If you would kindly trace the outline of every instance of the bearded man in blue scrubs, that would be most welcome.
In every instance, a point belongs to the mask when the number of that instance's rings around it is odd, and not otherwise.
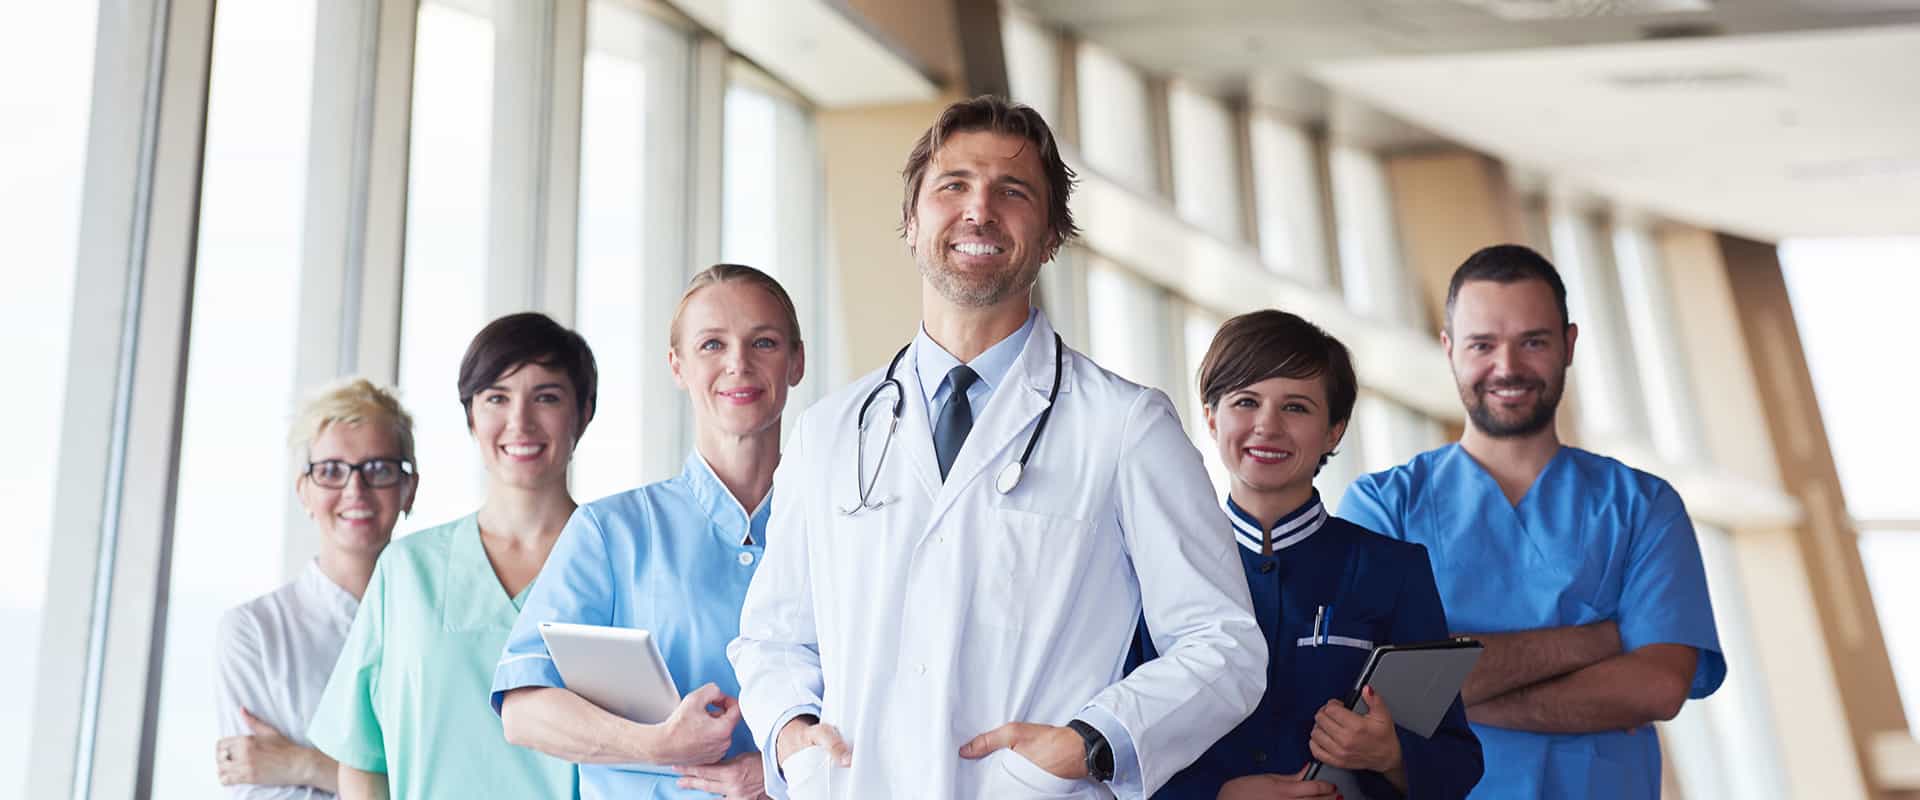
[[[1674,718],[1686,699],[1710,696],[1726,676],[1698,547],[1683,501],[1666,481],[1602,456],[1559,443],[1554,420],[1579,330],[1568,318],[1565,286],[1551,263],[1527,247],[1503,244],[1476,251],[1455,273],[1449,285],[1443,342],[1469,419],[1461,442],[1419,455],[1405,465],[1364,477],[1351,485],[1339,514],[1358,525],[1427,547],[1452,630],[1483,640],[1488,649],[1461,691],[1468,717],[1483,746],[1486,772],[1471,798],[1659,798],[1661,761],[1652,722]]]

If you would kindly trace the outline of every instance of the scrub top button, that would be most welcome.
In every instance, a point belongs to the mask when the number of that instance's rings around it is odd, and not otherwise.
[[[743,551],[737,556],[738,563],[744,566],[753,564],[754,556],[752,552]]]
[[[1262,564],[1258,570],[1263,574],[1271,573],[1275,567],[1274,561],[1269,560]]]

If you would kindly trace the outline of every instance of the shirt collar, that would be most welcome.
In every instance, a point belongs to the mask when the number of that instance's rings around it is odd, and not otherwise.
[[[1019,358],[1036,325],[1039,310],[1030,308],[1025,322],[1019,329],[993,345],[966,364],[977,373],[987,392],[995,391]],[[923,324],[915,339],[915,366],[927,403],[931,404],[950,370],[962,364],[957,358],[931,339]]]
[[[1322,528],[1328,517],[1316,489],[1308,502],[1281,518],[1270,530],[1271,554],[1263,547],[1268,537],[1258,519],[1240,507],[1229,496],[1226,506],[1236,539],[1242,546],[1257,554],[1266,555],[1273,554],[1304,541]]]
[[[333,582],[319,567],[316,559],[310,561],[295,580],[296,590],[307,607],[323,609],[350,620],[357,611],[359,600],[346,590]]]
[[[764,546],[766,523],[770,514],[771,490],[750,514],[746,510],[718,478],[696,448],[690,452],[685,462],[681,477],[717,532],[733,544]]]

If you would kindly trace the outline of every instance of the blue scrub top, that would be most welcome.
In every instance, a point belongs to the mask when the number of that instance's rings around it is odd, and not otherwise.
[[[1156,798],[1213,800],[1226,782],[1242,776],[1266,773],[1292,775],[1311,759],[1308,744],[1316,713],[1329,700],[1347,697],[1374,645],[1431,641],[1448,637],[1448,625],[1423,548],[1383,537],[1341,519],[1329,517],[1317,495],[1264,532],[1261,523],[1229,499],[1227,507],[1260,626],[1268,641],[1267,689],[1254,713],[1157,793]],[[1482,771],[1481,750],[1457,699],[1430,740],[1397,728],[1411,798],[1461,798],[1474,786]],[[1370,797],[1395,797],[1399,794],[1376,772],[1356,776]],[[1155,657],[1144,621],[1134,647],[1133,665]]]
[[[698,453],[693,453],[680,476],[579,506],[556,543],[513,629],[494,674],[490,701],[497,714],[506,691],[523,687],[565,687],[537,627],[543,621],[642,628],[651,632],[679,689],[683,694],[710,682],[737,698],[740,686],[724,651],[738,633],[741,607],[751,579],[763,556],[769,501],[749,514],[720,482]],[[579,766],[582,798],[711,798],[712,794],[677,788],[677,773],[639,771],[600,765]],[[745,723],[736,727],[727,757],[757,750]]]
[[[1665,481],[1602,456],[1570,447],[1561,447],[1517,505],[1509,502],[1493,477],[1458,444],[1420,454],[1405,465],[1363,477],[1351,485],[1339,509],[1342,516],[1387,535],[1426,546],[1453,629],[1463,632],[1509,632],[1615,620],[1625,651],[1656,643],[1677,643],[1697,648],[1699,656],[1689,696],[1702,699],[1718,689],[1725,675],[1697,540],[1681,499]],[[1474,798],[1659,798],[1661,755],[1653,727],[1582,735],[1544,734],[1474,724],[1486,753],[1487,773]]]

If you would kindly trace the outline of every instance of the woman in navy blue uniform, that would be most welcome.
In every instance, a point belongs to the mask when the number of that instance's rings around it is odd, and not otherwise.
[[[1340,795],[1333,783],[1301,779],[1310,758],[1355,772],[1359,788],[1370,798],[1463,798],[1482,776],[1482,754],[1458,698],[1430,740],[1395,726],[1385,701],[1369,693],[1364,717],[1342,705],[1374,645],[1439,640],[1450,635],[1424,547],[1381,536],[1328,514],[1311,481],[1341,442],[1356,400],[1357,384],[1349,353],[1340,342],[1296,315],[1272,309],[1237,316],[1220,327],[1197,375],[1208,428],[1231,478],[1227,510],[1260,625],[1269,640],[1268,689],[1255,712],[1155,795],[1176,800],[1243,800],[1249,798],[1334,798]],[[1136,663],[1154,657],[1151,635],[1143,622],[1135,650]]]

